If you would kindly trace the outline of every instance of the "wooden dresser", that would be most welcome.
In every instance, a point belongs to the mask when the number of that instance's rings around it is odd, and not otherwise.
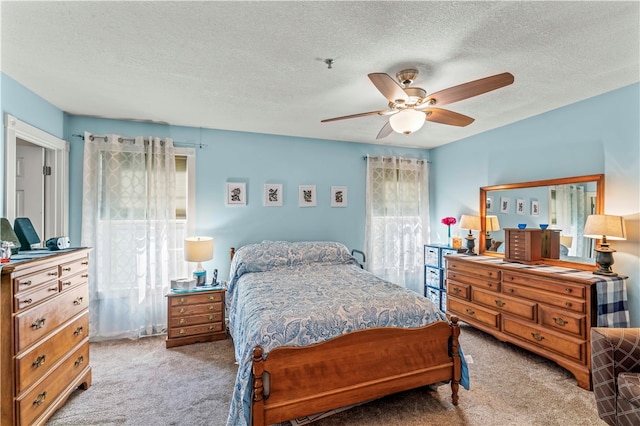
[[[197,289],[190,291],[171,292],[167,294],[168,302],[168,333],[166,341],[166,348],[195,343],[226,339],[225,318],[225,289],[221,287],[215,287],[210,290]]]
[[[591,389],[590,342],[590,328],[598,325],[597,308],[597,283],[602,283],[604,279],[587,271],[579,271],[553,266],[530,266],[506,263],[496,257],[452,255],[446,257],[447,301],[448,313],[459,316],[460,320],[488,333],[502,341],[510,342],[554,361],[571,372],[576,377],[579,387]],[[614,280],[611,284],[624,287],[624,278]]]
[[[86,390],[91,384],[91,368],[89,364],[88,315],[88,249],[83,248],[52,252],[45,251],[21,252],[12,258],[12,262],[2,265],[0,288],[0,401],[1,407],[0,424],[5,425],[20,425],[43,424],[66,400],[77,387],[81,386]]]

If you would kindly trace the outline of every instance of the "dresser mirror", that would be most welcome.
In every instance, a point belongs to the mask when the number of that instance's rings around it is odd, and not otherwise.
[[[538,229],[548,226],[547,230],[560,235],[553,240],[560,246],[555,248],[553,258],[543,258],[545,263],[586,268],[587,265],[595,265],[594,247],[597,241],[582,236],[587,216],[591,214],[604,214],[604,174],[590,175],[480,187],[480,213],[482,230],[479,235],[479,253],[498,256],[504,256],[505,229],[522,227]]]

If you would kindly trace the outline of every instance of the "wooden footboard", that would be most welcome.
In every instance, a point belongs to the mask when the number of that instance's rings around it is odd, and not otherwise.
[[[458,388],[461,375],[461,363],[458,350],[458,338],[460,331],[457,317],[451,317],[451,323],[442,321],[419,328],[408,329],[394,328],[378,328],[356,331],[325,342],[305,347],[284,347],[273,349],[264,360],[262,348],[256,347],[253,354],[253,386],[252,425],[268,425],[373,399],[401,391],[443,381],[451,381],[452,401],[455,406],[458,402]]]

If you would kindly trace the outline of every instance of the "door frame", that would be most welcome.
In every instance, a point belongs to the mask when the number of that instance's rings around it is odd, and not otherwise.
[[[10,223],[14,222],[16,214],[16,202],[15,198],[16,190],[16,152],[17,138],[45,148],[45,165],[51,167],[51,174],[45,184],[45,204],[46,208],[44,222],[46,235],[39,236],[43,239],[58,236],[68,236],[69,194],[69,143],[22,121],[9,114],[5,114],[5,189],[4,199],[5,203],[4,215]]]

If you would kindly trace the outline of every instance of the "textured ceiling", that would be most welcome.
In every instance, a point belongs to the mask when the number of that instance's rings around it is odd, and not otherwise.
[[[348,141],[431,148],[448,143],[640,81],[640,2],[387,2],[1,2],[2,46],[0,67],[2,71],[63,110],[73,114],[164,122],[176,125]],[[387,118],[374,116],[321,124],[321,119],[387,108],[387,102],[366,76],[372,72],[394,73],[409,66],[421,71],[415,83],[430,93],[472,80],[508,71],[516,77],[511,86],[449,105],[445,108],[477,119],[465,128],[427,122],[421,130],[409,136],[394,133],[381,141],[374,139]],[[336,61],[330,70],[323,61],[329,57]]]

